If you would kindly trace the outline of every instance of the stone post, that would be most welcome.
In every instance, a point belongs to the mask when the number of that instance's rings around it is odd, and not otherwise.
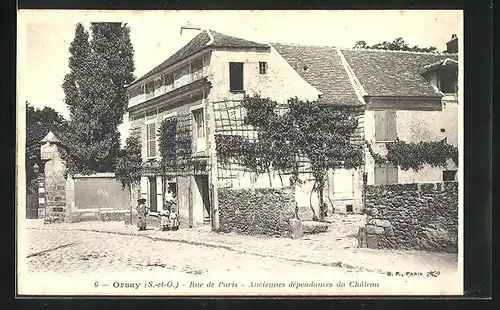
[[[290,219],[290,237],[293,239],[300,239],[303,235],[302,223],[300,220],[296,219]]]
[[[66,166],[64,161],[61,157],[58,148],[58,143],[62,142],[50,131],[41,141],[41,159],[46,161],[44,172],[44,202],[45,206],[44,219],[44,223],[61,222],[66,220],[66,174],[65,176]]]
[[[39,173],[37,177],[38,185],[38,203],[39,201],[38,208],[38,214],[37,218],[40,219],[44,219],[45,217],[45,180],[44,173]]]

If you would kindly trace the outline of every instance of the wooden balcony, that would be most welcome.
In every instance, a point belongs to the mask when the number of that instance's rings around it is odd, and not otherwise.
[[[152,91],[145,93],[137,95],[129,99],[128,104],[129,108],[145,102],[153,98],[163,95],[172,91],[179,88],[197,81],[208,76],[208,67],[204,67],[201,69],[179,77],[175,79],[173,84],[166,85],[162,85]]]

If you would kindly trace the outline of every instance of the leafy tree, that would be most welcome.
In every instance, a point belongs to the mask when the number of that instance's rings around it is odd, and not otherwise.
[[[134,77],[133,50],[129,34],[129,27],[120,23],[91,23],[92,38],[89,42],[89,35],[82,24],[77,24],[74,39],[70,46],[70,53],[69,64],[70,72],[66,75],[62,86],[65,93],[65,101],[70,111],[70,120],[66,147],[63,153],[68,165],[68,169],[71,174],[78,173],[109,172],[113,171],[120,146],[120,135],[117,128],[123,120],[127,102],[125,85],[133,81]]]
[[[399,37],[390,42],[386,41],[370,46],[365,41],[361,40],[356,42],[354,48],[375,49],[384,50],[407,51],[422,52],[433,53],[437,51],[437,48],[432,46],[428,47],[420,47],[416,45],[411,46],[405,42],[403,38]]]
[[[45,106],[43,109],[38,109],[31,106],[26,101],[26,156],[25,160],[27,188],[28,192],[36,193],[37,189],[36,179],[37,175],[33,168],[36,163],[40,168],[40,173],[44,168],[44,164],[40,157],[40,141],[49,131],[64,132],[67,127],[67,122],[62,115],[53,109]]]
[[[122,186],[122,189],[128,189],[130,196],[131,209],[134,201],[133,198],[133,190],[139,185],[141,177],[142,168],[141,147],[137,138],[133,137],[127,137],[125,147],[119,151],[115,166],[115,173],[117,180],[119,180]]]

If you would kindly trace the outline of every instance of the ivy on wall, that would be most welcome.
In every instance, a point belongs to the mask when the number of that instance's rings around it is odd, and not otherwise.
[[[164,181],[167,176],[171,176],[185,174],[195,172],[202,172],[206,171],[206,162],[205,158],[193,158],[192,131],[190,114],[183,116],[178,116],[166,119],[162,121],[157,133],[159,137],[159,149],[161,157],[160,166]]]
[[[326,215],[326,206],[323,201],[323,191],[326,181],[328,169],[355,168],[362,164],[362,147],[353,143],[351,139],[359,125],[351,110],[345,107],[320,105],[316,102],[302,102],[296,98],[290,100],[286,108],[278,108],[278,104],[273,100],[255,95],[245,96],[241,103],[246,112],[244,123],[253,127],[258,131],[257,140],[251,141],[243,136],[233,135],[216,135],[216,150],[220,161],[224,163],[233,162],[245,167],[256,173],[265,173],[271,170],[291,174],[291,182],[296,185],[303,182],[299,176],[299,166],[307,157],[314,180],[313,191],[317,192],[320,205],[320,219]]]
[[[162,168],[166,171],[176,171],[177,163],[177,118],[171,118],[169,119],[165,119],[161,124],[158,130],[159,138],[159,148],[161,156],[161,162]]]
[[[376,164],[388,162],[398,166],[403,170],[413,169],[415,171],[420,171],[426,163],[432,167],[446,167],[447,160],[450,159],[458,166],[458,148],[448,143],[446,138],[439,141],[423,141],[416,143],[402,141],[398,139],[393,142],[386,143],[387,150],[387,154],[385,157],[374,152],[369,142],[366,140],[366,144],[371,155],[374,159]]]

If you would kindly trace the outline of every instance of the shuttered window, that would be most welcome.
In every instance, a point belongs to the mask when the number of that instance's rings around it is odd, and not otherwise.
[[[147,124],[147,158],[152,158],[156,157],[156,123],[152,122],[154,123],[151,123]]]
[[[375,111],[375,137],[376,141],[394,141],[397,136],[396,111]]]
[[[241,62],[230,62],[230,91],[242,91],[244,90],[243,85],[243,63]]]
[[[205,134],[204,113],[204,112],[203,108],[199,108],[201,109],[193,110],[194,126],[193,128],[194,132],[193,136],[195,140],[196,149],[197,153],[205,150],[205,139],[206,141]]]
[[[377,185],[382,185],[398,183],[398,167],[391,164],[382,164],[375,167],[375,173],[374,177],[376,186]]]

